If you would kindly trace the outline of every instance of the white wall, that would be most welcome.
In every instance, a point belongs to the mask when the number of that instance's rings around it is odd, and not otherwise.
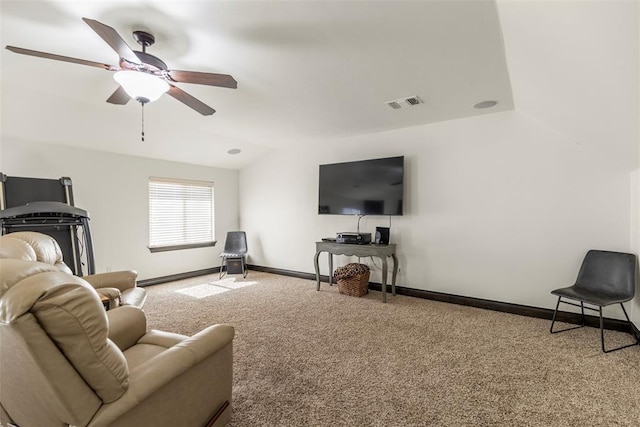
[[[556,301],[549,293],[552,289],[573,284],[584,253],[591,248],[626,251],[630,249],[630,174],[617,164],[610,163],[598,153],[573,142],[519,113],[506,112],[404,129],[348,139],[314,148],[306,147],[272,155],[240,171],[240,225],[248,234],[252,264],[311,273],[316,240],[340,231],[355,231],[356,217],[317,215],[318,164],[399,155],[405,155],[406,215],[391,218],[391,240],[398,244],[401,273],[398,284],[407,287],[542,307],[553,307]],[[360,230],[373,232],[376,225],[389,225],[389,217],[364,217]],[[321,259],[321,274],[328,274],[325,255]],[[371,280],[380,282],[380,273],[376,269]],[[338,264],[349,261],[343,257]]]
[[[72,178],[75,205],[89,212],[97,272],[124,269],[136,269],[141,280],[214,267],[220,265],[219,257],[227,231],[237,229],[239,220],[238,205],[238,171],[234,170],[205,167],[115,154],[111,154],[46,144],[27,143],[23,141],[3,140],[0,146],[0,171],[10,176],[56,179],[66,175]],[[214,247],[152,253],[148,249],[148,176],[155,176],[214,181],[215,231],[218,244]]]
[[[640,168],[631,175],[631,196],[630,194],[632,212],[631,219],[631,251],[640,257]],[[634,301],[631,303],[630,314],[633,323],[640,328],[640,284],[639,282]]]
[[[631,219],[632,228],[631,239],[632,250],[640,257],[640,167],[632,173],[631,182],[632,182],[631,195],[632,212]],[[636,141],[638,149],[638,163],[640,166],[640,73],[636,73],[634,77],[636,85],[636,102],[638,110],[636,112],[636,118],[637,136]],[[636,296],[631,307],[631,318],[636,327],[640,328],[640,282],[636,291]],[[640,7],[636,7],[636,12],[635,16],[636,22],[636,61],[637,69],[640,70],[640,40],[638,40],[640,33]]]

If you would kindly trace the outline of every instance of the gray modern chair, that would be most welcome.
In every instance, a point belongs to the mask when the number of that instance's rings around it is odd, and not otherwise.
[[[227,233],[224,250],[220,255],[222,262],[220,269],[220,279],[227,273],[237,272],[242,274],[245,278],[247,274],[246,258],[247,250],[247,243],[245,231],[231,231]],[[230,267],[230,261],[231,263],[231,270]]]
[[[600,318],[600,330],[602,351],[606,353],[637,345],[640,340],[625,310],[623,303],[633,299],[639,274],[637,258],[634,254],[594,250],[590,250],[585,256],[575,284],[571,286],[554,290],[550,293],[558,296],[558,300],[554,314],[550,330],[552,334],[579,328],[585,325],[584,309],[598,311]],[[613,304],[620,304],[630,329],[635,338],[636,342],[607,350],[605,348],[602,308]],[[556,331],[553,330],[560,302],[581,308],[582,318],[582,324]],[[562,300],[563,298],[580,302],[579,304]],[[584,303],[599,307],[598,308],[588,307]]]

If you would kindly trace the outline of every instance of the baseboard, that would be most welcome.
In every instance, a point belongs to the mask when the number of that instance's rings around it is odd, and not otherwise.
[[[423,290],[400,286],[396,286],[396,294],[473,307],[537,318],[552,320],[554,310],[505,302],[469,297],[452,294]],[[248,265],[248,269],[252,270],[299,278],[311,280],[316,280],[315,274],[253,265]],[[628,324],[624,320],[605,318],[604,325],[605,329],[629,332]],[[577,313],[559,311],[556,320],[562,322],[576,324],[581,324],[581,315]],[[585,315],[585,325],[599,328],[599,316]],[[382,287],[381,283],[369,282],[369,290],[381,291]],[[321,282],[329,282],[329,277],[321,274]],[[640,335],[638,327],[634,325],[635,332]],[[387,292],[391,293],[391,287],[387,284]]]
[[[249,264],[246,265],[249,270],[260,271],[275,274],[292,277],[310,280],[316,280],[316,275],[312,273],[305,273],[296,271],[266,267]],[[321,276],[321,281],[328,282],[328,276]]]
[[[169,282],[174,281],[186,279],[220,272],[220,266],[211,268],[176,274],[154,278],[142,280],[137,282],[138,286],[142,287],[152,285],[160,284]]]
[[[549,320],[553,318],[554,310],[550,309],[484,299],[463,296],[396,286],[396,293],[400,295],[404,295],[438,301],[508,313]],[[629,332],[629,327],[626,321],[609,318],[604,318],[604,329]],[[577,313],[562,311],[558,311],[556,321],[574,324],[580,324],[582,320],[581,315]],[[585,315],[585,326],[600,328],[600,321],[598,316],[589,315]],[[374,283],[370,283],[369,288],[377,291],[381,291],[381,284]],[[386,292],[390,292],[389,284]]]

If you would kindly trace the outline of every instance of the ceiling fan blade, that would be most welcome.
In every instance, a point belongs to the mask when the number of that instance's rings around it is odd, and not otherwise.
[[[39,57],[49,59],[91,66],[101,68],[108,70],[115,70],[115,67],[107,64],[91,61],[74,58],[65,56],[48,53],[32,50],[11,46],[6,46],[6,49],[16,53],[21,54]]]
[[[197,111],[201,114],[206,116],[215,113],[215,110],[182,90],[175,86],[172,85],[167,93],[171,96],[193,109]]]
[[[124,105],[128,103],[131,98],[126,92],[122,86],[118,86],[118,87],[114,93],[107,99],[107,102],[110,103],[120,105]]]
[[[184,83],[189,83],[207,85],[231,88],[237,88],[237,82],[231,75],[221,74],[198,72],[188,71],[170,70],[169,75],[174,81]]]
[[[122,59],[135,64],[141,64],[140,60],[134,52],[116,31],[116,30],[111,27],[89,18],[82,18],[111,48],[115,50]]]

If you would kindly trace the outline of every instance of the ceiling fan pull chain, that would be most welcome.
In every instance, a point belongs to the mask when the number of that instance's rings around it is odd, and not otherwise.
[[[142,113],[142,120],[141,125],[142,129],[141,134],[141,141],[143,142],[145,141],[144,136],[144,103],[141,103]]]

